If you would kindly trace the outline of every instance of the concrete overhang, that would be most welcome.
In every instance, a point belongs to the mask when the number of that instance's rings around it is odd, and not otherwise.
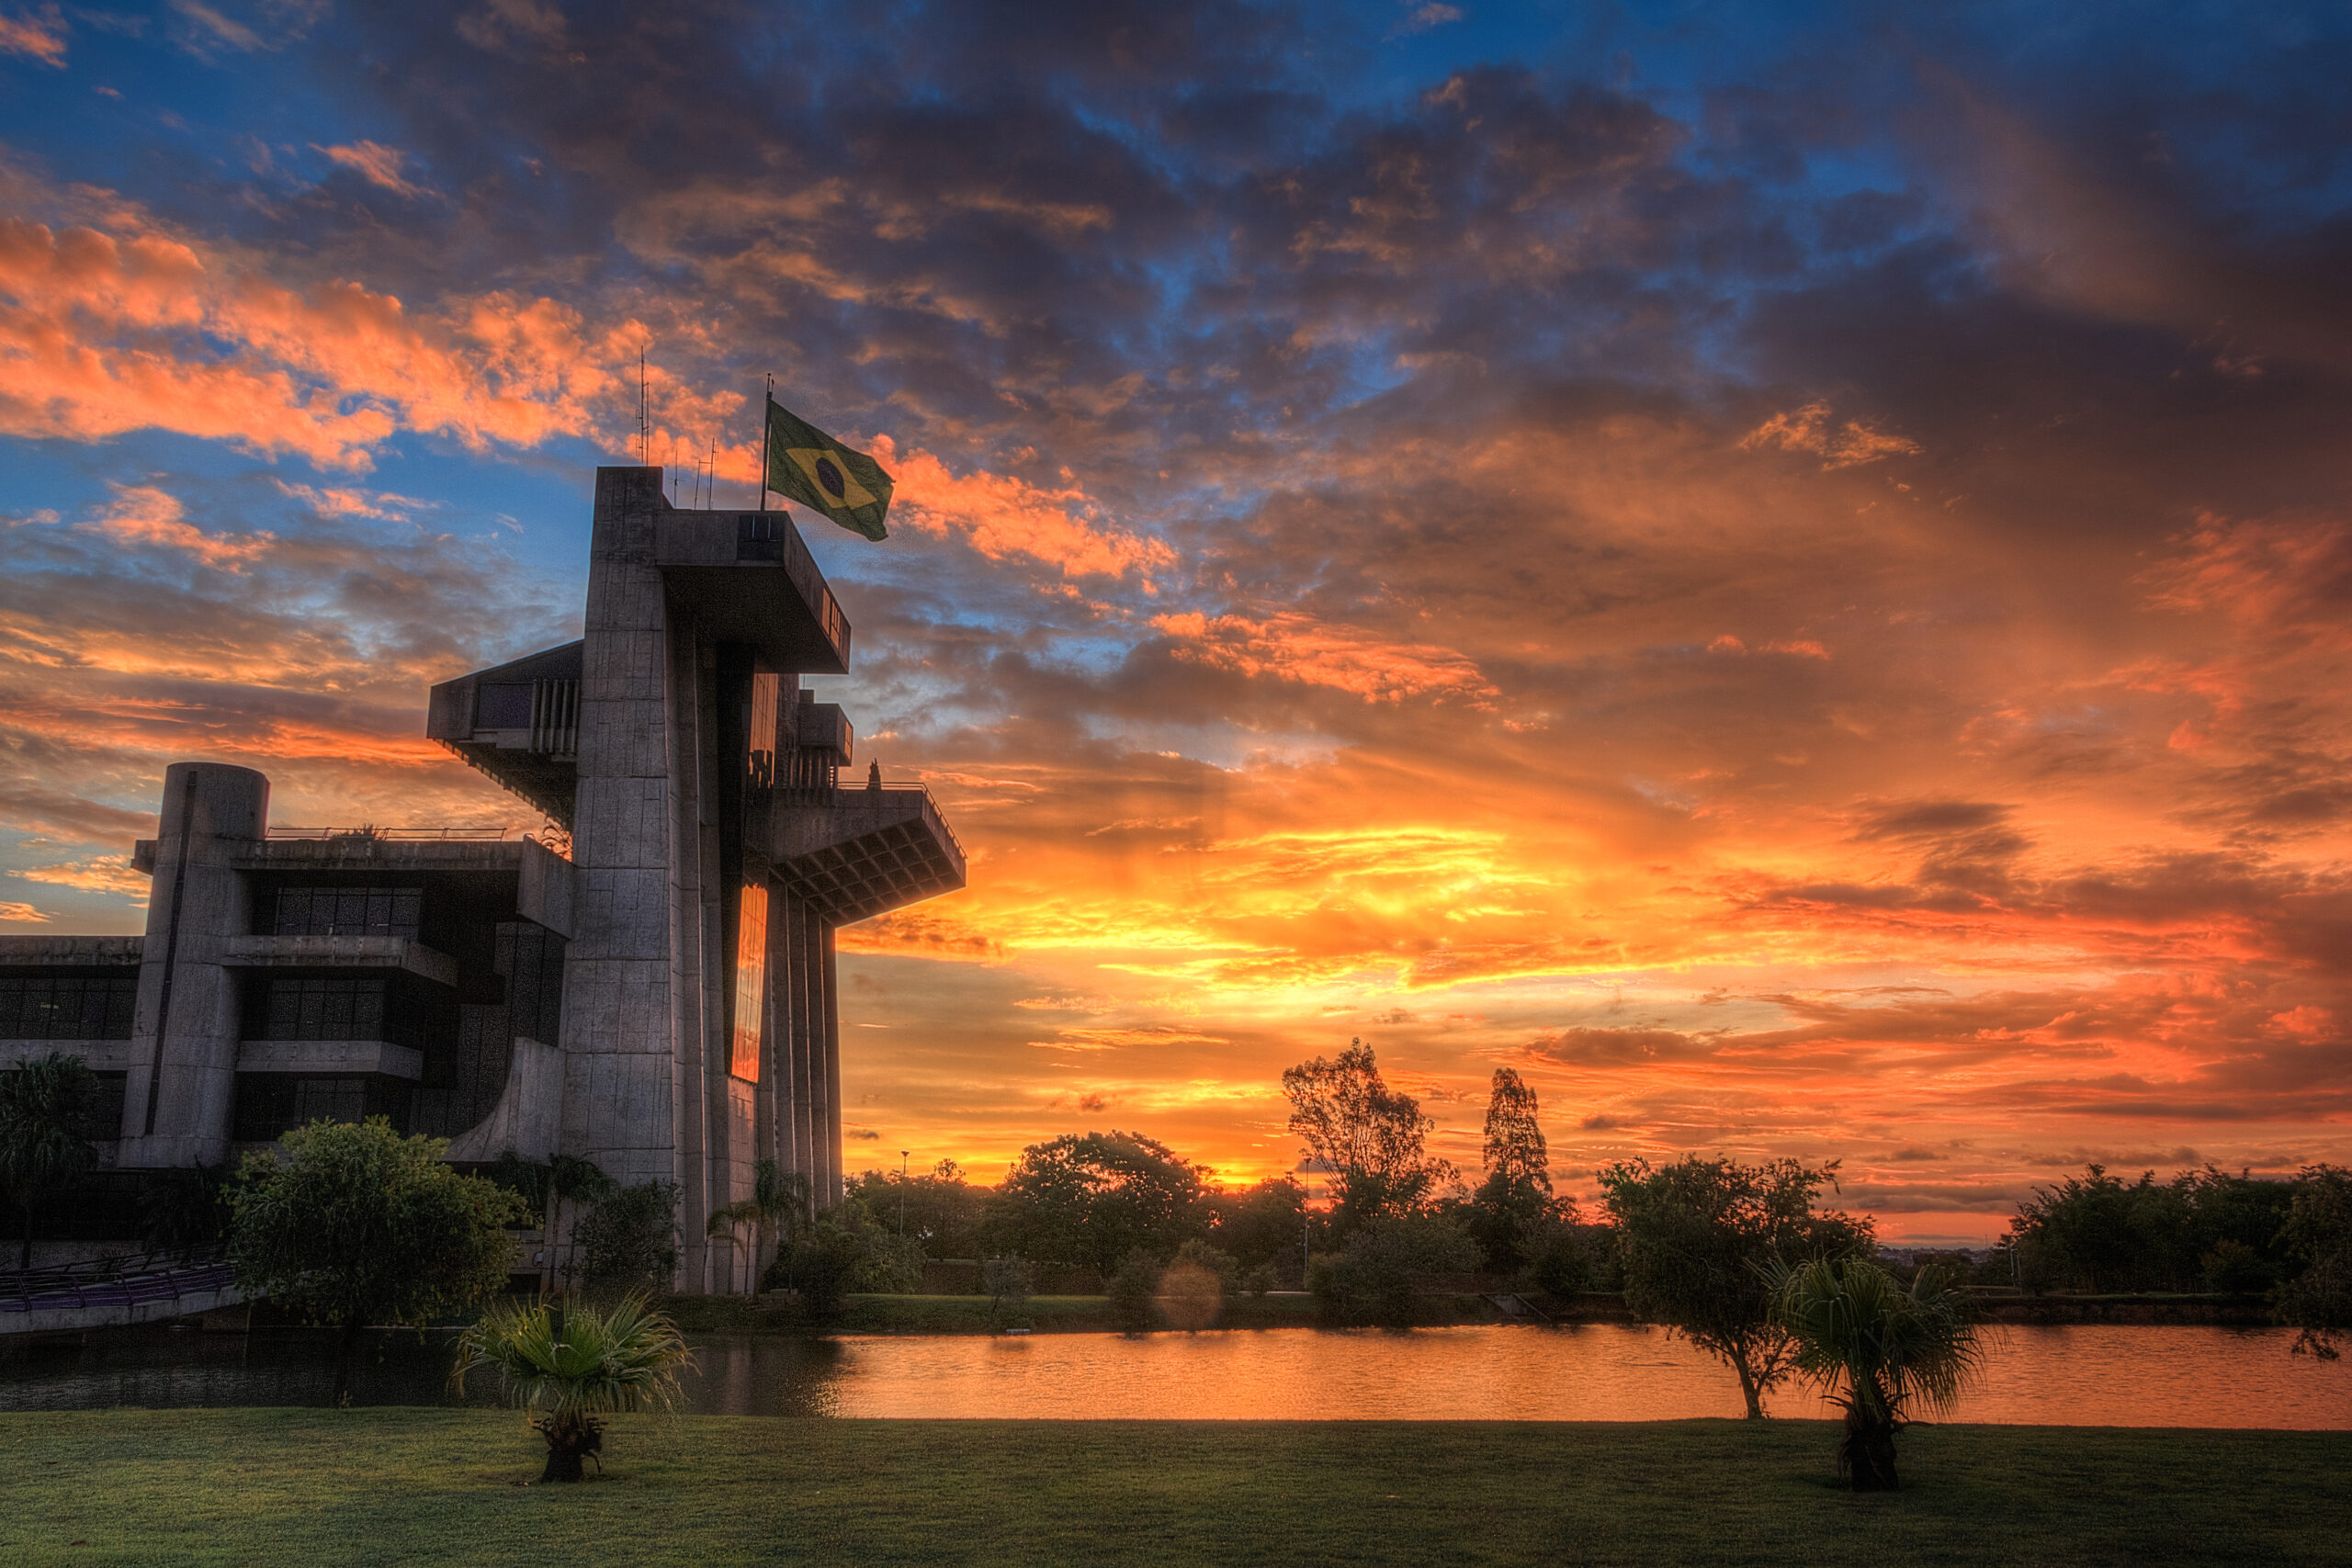
[[[220,943],[219,962],[232,968],[400,969],[442,985],[455,987],[459,975],[456,958],[416,942],[394,936],[361,935],[308,936],[249,935],[226,938]]]
[[[967,877],[965,855],[925,788],[899,786],[790,792],[776,805],[770,857],[778,875],[835,924],[846,924],[964,887]]]
[[[673,615],[691,615],[702,631],[715,640],[747,646],[763,668],[778,673],[847,673],[851,649],[851,626],[794,525],[782,512],[757,513],[664,508],[655,518],[655,557]]]
[[[229,853],[226,863],[239,871],[328,872],[346,871],[447,872],[516,871],[521,865],[526,840],[494,829],[453,829],[336,832],[273,829],[269,839],[239,842]],[[133,863],[152,874],[155,840],[139,840]]]
[[[126,1040],[66,1040],[44,1039],[0,1039],[0,1072],[56,1054],[78,1057],[93,1072],[127,1072],[134,1066],[132,1042]]]
[[[584,643],[575,641],[434,685],[430,693],[425,735],[560,823],[570,824],[576,790],[580,694]]]
[[[379,1075],[414,1081],[423,1078],[424,1054],[413,1048],[381,1041],[245,1041],[239,1043],[236,1066],[238,1072],[327,1076]]]
[[[0,965],[69,968],[136,967],[142,960],[143,936],[81,936],[37,935],[0,936]]]

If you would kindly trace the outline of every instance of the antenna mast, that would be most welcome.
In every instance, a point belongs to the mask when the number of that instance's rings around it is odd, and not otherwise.
[[[769,421],[764,401],[762,414],[763,435],[760,473],[761,482],[759,510],[763,513],[766,511]],[[773,373],[765,376],[766,401],[772,402]]]

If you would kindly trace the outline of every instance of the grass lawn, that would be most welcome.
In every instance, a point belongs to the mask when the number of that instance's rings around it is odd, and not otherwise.
[[[1059,1563],[1628,1563],[1976,1564],[2343,1563],[2352,1534],[2352,1435],[1962,1427],[1914,1430],[1903,1441],[1908,1491],[1858,1497],[1831,1483],[1832,1427],[1800,1421],[1609,1425],[978,1423],[634,1416],[615,1423],[605,1477],[573,1487],[537,1487],[536,1441],[509,1413],[413,1408],[29,1413],[0,1416],[0,1563],[34,1564],[406,1564]]]

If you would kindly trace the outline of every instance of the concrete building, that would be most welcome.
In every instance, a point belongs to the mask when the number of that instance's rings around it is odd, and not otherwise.
[[[118,1129],[88,1210],[128,1198],[147,1170],[216,1162],[311,1121],[384,1114],[403,1129],[450,1137],[453,1161],[575,1155],[625,1183],[666,1179],[681,1188],[682,1289],[742,1289],[733,1249],[703,1240],[710,1212],[749,1195],[759,1159],[801,1173],[820,1204],[838,1195],[842,1176],[835,928],[964,886],[964,854],[924,788],[838,781],[854,761],[854,728],[838,705],[816,703],[799,677],[848,671],[851,626],[784,514],[677,509],[667,502],[659,468],[599,469],[583,639],[434,687],[426,733],[546,816],[555,831],[270,828],[264,775],[229,764],[182,761],[167,770],[156,838],[137,844],[133,863],[154,878],[144,938],[0,938],[0,1066],[64,1048],[102,1074]]]

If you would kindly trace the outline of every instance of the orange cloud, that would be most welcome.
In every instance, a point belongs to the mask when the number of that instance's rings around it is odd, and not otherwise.
[[[399,149],[365,140],[345,145],[314,146],[315,150],[340,166],[350,169],[370,183],[413,201],[437,194],[406,178],[402,172],[410,156]]]
[[[1279,611],[1260,619],[1190,612],[1154,616],[1150,625],[1176,641],[1175,656],[1182,660],[1253,678],[1261,676],[1343,691],[1368,703],[1394,703],[1422,696],[1463,701],[1476,707],[1487,707],[1499,694],[1471,660],[1453,649],[1434,645],[1396,642],[1354,627],[1327,624],[1297,612]]]
[[[0,53],[16,54],[58,69],[65,68],[66,60],[65,27],[60,6],[50,3],[33,13],[20,13],[15,16],[0,15]]]
[[[242,571],[243,565],[270,547],[276,536],[266,532],[240,536],[210,536],[185,521],[183,504],[175,497],[153,486],[112,484],[116,504],[98,519],[79,525],[84,531],[109,535],[119,541],[157,546],[185,552],[205,566],[232,572]]]
[[[69,218],[61,227],[17,216],[0,220],[0,434],[94,440],[150,427],[232,443],[261,454],[296,453],[325,467],[364,470],[374,446],[402,427],[448,435],[473,448],[534,446],[558,434],[589,433],[626,389],[632,398],[635,354],[647,333],[633,322],[594,333],[571,307],[502,292],[450,301],[431,314],[412,315],[398,299],[342,278],[305,286],[280,282],[266,257],[175,230],[103,191],[44,191],[17,175],[4,184],[17,207],[50,206]]]
[[[875,441],[875,456],[895,473],[894,517],[918,532],[959,537],[990,560],[1020,556],[1057,568],[1063,577],[1140,577],[1148,588],[1150,574],[1173,568],[1176,555],[1165,543],[1103,523],[1099,508],[1076,486],[1055,490],[1038,489],[1013,476],[978,471],[958,479],[934,456],[918,449],[899,456],[888,435]]]
[[[1828,403],[1818,401],[1775,414],[1739,441],[1741,450],[1758,450],[1770,446],[1820,456],[1824,471],[1853,467],[1896,456],[1916,455],[1923,449],[1910,439],[1878,432],[1855,421],[1836,422]]]

